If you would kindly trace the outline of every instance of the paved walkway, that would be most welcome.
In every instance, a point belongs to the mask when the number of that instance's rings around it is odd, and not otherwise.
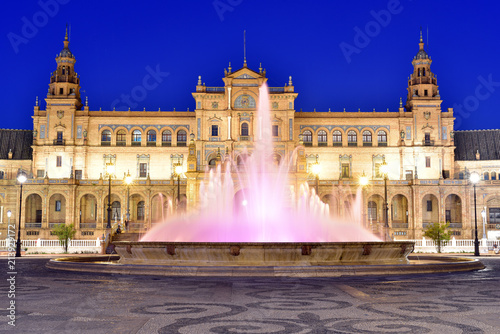
[[[487,269],[476,272],[428,275],[351,278],[191,278],[94,274],[53,271],[45,268],[46,258],[38,256],[16,259],[15,303],[16,307],[16,328],[8,324],[8,295],[7,269],[2,273],[0,303],[1,312],[0,332],[13,333],[187,333],[246,333],[399,333],[500,333],[500,257],[483,257]],[[7,267],[7,258],[0,261]]]

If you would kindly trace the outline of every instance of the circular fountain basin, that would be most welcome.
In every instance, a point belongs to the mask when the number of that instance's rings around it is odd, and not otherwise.
[[[138,242],[122,241],[114,243],[115,249],[120,257],[119,264],[142,264],[176,266],[198,266],[202,267],[225,266],[312,266],[394,264],[408,264],[407,256],[414,250],[414,242],[337,242],[315,243],[272,243],[254,242],[250,243],[200,242]]]

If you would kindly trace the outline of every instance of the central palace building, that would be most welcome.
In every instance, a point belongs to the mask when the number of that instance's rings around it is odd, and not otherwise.
[[[266,71],[261,68],[255,71],[244,65],[239,70],[226,69],[221,87],[206,87],[199,76],[193,95],[196,107],[194,111],[114,111],[90,110],[87,101],[81,101],[79,76],[75,71],[75,59],[66,36],[63,49],[56,58],[57,67],[50,78],[45,111],[36,105],[33,112],[33,130],[0,130],[0,233],[7,235],[7,211],[12,211],[12,221],[19,220],[20,187],[15,178],[21,169],[29,178],[23,186],[21,219],[22,239],[51,239],[51,227],[63,223],[76,225],[76,239],[94,239],[106,233],[109,184],[111,174],[112,223],[125,223],[128,203],[130,209],[129,230],[145,231],[177,211],[196,207],[200,185],[206,179],[204,171],[230,159],[241,164],[244,152],[251,152],[260,130],[258,113],[259,87],[267,81]],[[383,112],[347,111],[297,112],[293,104],[298,95],[291,78],[285,87],[268,87],[275,162],[287,159],[297,147],[298,155],[291,167],[290,185],[297,190],[305,181],[318,189],[319,197],[330,206],[330,214],[343,217],[349,214],[349,199],[355,196],[361,174],[369,177],[369,184],[363,190],[363,224],[379,234],[384,225],[384,179],[379,169],[384,161],[388,167],[387,192],[389,235],[399,239],[420,239],[427,224],[435,222],[450,222],[450,227],[456,239],[472,239],[474,230],[473,188],[467,176],[474,170],[482,176],[477,188],[478,223],[482,231],[481,211],[485,210],[486,231],[500,231],[500,183],[499,130],[454,131],[453,109],[443,110],[436,77],[431,70],[431,61],[421,38],[418,51],[412,61],[413,69],[408,81],[406,102],[400,101],[398,110]],[[322,166],[318,178],[310,172],[316,162]],[[123,177],[129,173],[134,180],[128,189]],[[176,174],[175,166],[182,166],[183,174]],[[107,165],[113,165],[114,171],[108,174]]]

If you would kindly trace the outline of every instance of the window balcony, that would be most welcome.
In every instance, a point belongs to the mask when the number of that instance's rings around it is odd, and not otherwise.
[[[387,147],[387,142],[379,142],[378,145],[380,147]]]
[[[41,222],[33,222],[29,223],[25,223],[25,228],[41,228],[42,224]]]
[[[363,142],[363,146],[366,146],[371,147],[372,146],[372,142]]]
[[[65,145],[65,140],[63,139],[57,139],[53,140],[53,145]]]
[[[177,142],[177,147],[186,147],[186,145],[187,147],[186,142]]]
[[[111,146],[111,141],[101,141],[101,146]]]
[[[95,229],[97,227],[97,223],[95,222],[86,222],[78,224],[80,225],[80,229]]]
[[[171,142],[169,141],[163,141],[162,144],[163,147],[171,147]]]
[[[132,141],[131,144],[133,146],[141,146],[141,142],[139,141]]]
[[[116,146],[126,146],[126,141],[117,141],[116,144]]]
[[[425,145],[423,146],[434,146],[434,140],[425,140],[423,144]]]
[[[147,144],[147,146],[156,146],[156,141],[148,141]]]
[[[327,143],[328,142],[318,142],[318,146],[321,147],[329,146],[327,144]]]

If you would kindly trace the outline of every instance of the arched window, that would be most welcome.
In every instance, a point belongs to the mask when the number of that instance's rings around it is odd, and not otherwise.
[[[111,131],[109,130],[103,130],[101,134],[101,146],[110,146],[111,142]]]
[[[362,134],[363,144],[363,146],[372,146],[372,133],[368,130],[364,130]]]
[[[491,180],[496,180],[496,172],[491,172]]]
[[[4,179],[4,171],[0,171],[0,179]]]
[[[125,130],[122,129],[117,132],[116,139],[116,146],[125,146],[126,144],[126,134]]]
[[[327,146],[327,132],[323,130],[320,130],[318,133],[318,146]]]
[[[348,146],[357,146],[357,135],[355,131],[354,130],[350,130],[347,135],[348,137]]]
[[[172,134],[170,130],[164,130],[162,133],[162,146],[171,146]]]
[[[302,135],[303,136],[303,140],[304,146],[312,146],[312,132],[309,130],[305,130]]]
[[[186,146],[187,138],[187,134],[185,130],[179,130],[177,134],[177,146]]]
[[[378,146],[387,146],[387,134],[384,130],[380,130],[379,132],[378,130]]]
[[[241,136],[249,136],[249,130],[248,123],[245,122],[241,124],[241,130],[240,132]]]
[[[214,157],[210,159],[209,158],[208,164],[209,168],[215,168],[216,166],[216,158]]]
[[[333,130],[333,137],[332,135],[333,142],[333,146],[342,146],[342,134],[339,130],[335,130],[334,132]]]
[[[147,145],[150,146],[156,146],[156,131],[151,129],[147,133]]]
[[[141,144],[141,131],[139,130],[134,130],[132,133],[132,146],[140,146]]]
[[[490,173],[486,172],[484,174],[484,180],[489,180],[489,174]]]

